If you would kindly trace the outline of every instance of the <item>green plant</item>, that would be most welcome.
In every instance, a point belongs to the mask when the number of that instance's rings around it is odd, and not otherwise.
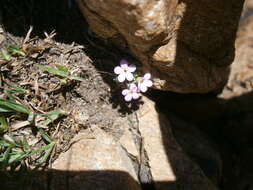
[[[60,65],[55,66],[58,68],[53,68],[48,66],[38,65],[37,66],[37,67],[44,71],[46,71],[51,74],[56,75],[62,78],[61,81],[64,85],[65,84],[67,83],[67,79],[72,80],[83,81],[84,79],[82,78],[71,74],[68,68],[64,66]]]
[[[40,165],[46,163],[55,146],[56,142],[39,126],[49,126],[53,122],[65,115],[65,112],[61,110],[52,111],[44,114],[37,114],[25,106],[21,104],[17,103],[13,101],[0,98],[0,169],[4,169],[9,166],[18,165],[22,163],[24,164],[26,159],[31,158],[36,154],[36,164]],[[12,135],[11,128],[8,121],[11,115],[17,115],[20,114],[24,114],[28,116],[27,119],[30,123],[30,125],[36,127],[39,133],[41,138],[44,142],[44,146],[37,147],[35,148],[30,146],[27,141],[26,136],[25,138],[24,134],[22,139],[16,138]],[[12,95],[10,96],[15,98],[13,93],[25,93],[24,89],[16,88],[5,91]],[[32,122],[35,120],[40,117],[39,122]]]
[[[12,45],[7,46],[5,49],[2,49],[0,54],[0,58],[4,59],[5,61],[9,61],[11,60],[13,56],[24,56],[26,55],[24,51],[22,51],[21,47]]]

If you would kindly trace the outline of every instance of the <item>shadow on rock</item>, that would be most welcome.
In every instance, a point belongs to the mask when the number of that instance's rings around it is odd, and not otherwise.
[[[243,1],[239,0],[227,1],[216,0],[215,3],[208,1],[181,0],[179,10],[182,9],[184,13],[175,39],[177,45],[175,61],[174,65],[179,65],[184,67],[187,78],[180,78],[183,80],[192,80],[195,86],[188,86],[188,88],[197,88],[217,86],[221,89],[224,84],[224,78],[227,79],[229,72],[227,66],[233,61],[235,33],[237,25],[236,21],[231,24],[230,20],[238,20],[238,14],[233,14],[233,10],[239,11],[242,7]],[[42,35],[44,31],[50,31],[55,29],[58,34],[56,40],[67,43],[74,42],[87,45],[87,49],[96,47],[96,44],[90,45],[87,40],[88,30],[87,25],[83,19],[76,6],[72,1],[67,1],[63,3],[60,1],[53,2],[46,0],[42,2],[32,1],[7,1],[2,5],[0,9],[2,13],[3,24],[6,31],[14,35],[21,36],[25,36],[28,30],[30,25],[34,25],[34,33],[37,35]],[[173,112],[182,117],[190,120],[198,124],[219,118],[225,115],[238,111],[238,107],[245,103],[245,107],[250,108],[252,98],[252,93],[226,101],[218,98],[214,95],[181,95],[173,93],[151,91],[150,96],[157,101],[159,109],[165,110],[166,114]],[[66,171],[58,171],[54,170],[45,172],[32,172],[26,175],[36,176],[32,182],[27,187],[39,189],[48,189],[52,187],[56,189],[87,189],[141,189],[135,179],[131,177],[128,173],[120,171],[80,171],[76,172]],[[161,140],[163,144],[167,161],[175,178],[170,181],[166,180],[155,180],[153,185],[151,181],[141,181],[142,185],[147,189],[173,189],[175,190],[189,188],[193,190],[204,189],[209,190],[214,190],[217,188],[210,182],[205,182],[202,180],[205,176],[194,163],[185,168],[183,163],[192,163],[191,159],[187,157],[177,143],[175,139],[168,139],[168,132],[172,136],[170,125],[164,124],[164,119],[161,113],[159,117],[160,122]],[[101,72],[105,72],[103,76],[106,82],[110,84],[113,90],[112,101],[115,106],[122,104],[122,100],[118,100],[119,90],[110,74],[117,63],[123,56],[129,56],[114,49],[107,49],[98,47],[89,53],[92,59],[96,58],[94,64]],[[175,81],[168,85],[178,85],[176,81],[181,79],[177,76],[175,76]],[[10,182],[20,185],[19,181],[14,181],[10,179]],[[190,62],[192,68],[197,67],[197,69],[187,68]],[[46,182],[40,182],[40,178],[45,178]],[[192,176],[200,176],[192,180]],[[189,58],[189,62],[182,61]],[[224,40],[226,48],[223,45]],[[178,153],[175,157],[175,151]],[[8,183],[8,179],[4,182]],[[115,50],[116,53],[111,53]],[[26,187],[23,189],[30,189]]]

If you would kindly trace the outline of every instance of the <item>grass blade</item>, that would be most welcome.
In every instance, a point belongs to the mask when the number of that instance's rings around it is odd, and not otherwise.
[[[41,70],[49,72],[49,73],[63,77],[66,77],[64,78],[68,77],[69,74],[70,73],[64,70],[56,69],[46,66],[41,65],[37,65],[37,68],[38,66]]]
[[[1,56],[4,60],[9,61],[11,60],[11,56],[6,52],[5,51],[1,53],[0,54],[0,58]]]
[[[15,94],[13,93],[18,94],[26,94],[28,91],[26,89],[15,86],[11,86],[11,88],[7,90],[7,93],[11,94]]]
[[[11,165],[12,163],[21,161],[27,158],[28,156],[29,158],[29,152],[12,152],[9,157],[8,161],[8,165]]]
[[[46,162],[52,151],[55,145],[55,142],[51,142],[53,143],[50,143],[45,151],[45,153],[42,158],[40,162],[38,163],[41,164],[43,163]]]
[[[10,101],[3,99],[0,98],[0,112],[17,112],[27,114],[29,115],[33,112],[24,106],[16,103],[15,103],[12,101]]]
[[[34,112],[30,112],[28,116],[28,119],[26,119],[30,122],[32,122],[34,120],[35,114]]]
[[[60,65],[56,65],[58,69],[59,70],[64,72],[69,73],[68,68],[66,66]]]
[[[58,111],[52,111],[48,113],[42,115],[47,117],[47,118],[46,120],[42,122],[42,125],[46,126],[58,119],[63,116],[67,114],[65,112],[61,110],[56,110]]]
[[[9,126],[7,121],[5,117],[4,116],[0,116],[0,133],[6,132],[8,130]]]
[[[73,80],[82,81],[86,80],[85,79],[77,76],[71,76],[70,78]]]
[[[22,143],[22,146],[25,152],[26,152],[30,151],[30,147],[25,136],[23,136],[23,139],[21,143]]]
[[[7,142],[6,141],[1,139],[0,142],[0,146],[3,147],[9,147],[11,144]]]
[[[6,150],[2,156],[0,156],[0,162],[1,160],[0,165],[1,167],[6,166],[8,163],[8,159],[10,156],[10,152],[12,148],[12,146],[9,146]]]
[[[26,55],[21,49],[19,46],[15,46],[11,45],[7,47],[7,50],[9,54],[14,55],[25,56]]]
[[[39,129],[39,131],[43,139],[49,143],[53,142],[53,140],[43,129]]]

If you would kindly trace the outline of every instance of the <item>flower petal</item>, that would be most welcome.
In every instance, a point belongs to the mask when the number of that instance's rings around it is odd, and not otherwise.
[[[124,82],[126,78],[126,77],[125,73],[122,73],[117,77],[119,82]]]
[[[128,69],[128,62],[126,60],[122,59],[120,62],[120,67],[123,69]]]
[[[131,83],[129,87],[129,90],[133,92],[137,92],[138,91],[138,87],[133,83]]]
[[[114,73],[116,74],[120,74],[125,71],[120,67],[118,66],[114,68]]]
[[[138,93],[132,93],[132,98],[134,99],[138,99],[140,96],[140,94]]]
[[[128,71],[130,72],[134,72],[136,70],[136,66],[132,64],[128,66]]]
[[[128,81],[132,81],[134,78],[133,74],[129,72],[127,72],[126,71],[125,76]]]
[[[128,94],[124,97],[125,101],[129,102],[130,101],[132,100],[132,94],[130,93]]]
[[[141,85],[138,85],[139,90],[142,92],[146,92],[148,88],[147,87],[147,86],[143,84],[139,84]]]
[[[122,91],[122,95],[126,96],[126,95],[130,93],[130,90],[129,89],[125,89]]]
[[[146,73],[143,77],[146,81],[147,80],[151,78],[151,74],[150,73]]]
[[[153,85],[153,82],[150,80],[144,80],[143,83],[143,85],[147,85],[145,86],[150,87]]]

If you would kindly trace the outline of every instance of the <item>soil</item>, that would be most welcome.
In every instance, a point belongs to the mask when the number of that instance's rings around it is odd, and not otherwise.
[[[113,69],[123,57],[131,60],[131,57],[112,48],[110,49],[103,48],[103,41],[98,40],[95,35],[88,31],[88,27],[74,2],[70,1],[56,1],[52,2],[47,0],[39,3],[32,1],[5,1],[0,8],[0,24],[2,30],[0,40],[2,39],[0,49],[4,49],[11,45],[20,47],[27,55],[12,57],[11,61],[7,61],[1,60],[0,64],[1,76],[1,85],[0,92],[2,99],[5,90],[15,86],[25,89],[28,93],[17,96],[20,103],[37,113],[43,114],[51,111],[62,110],[66,115],[43,129],[57,142],[57,146],[54,151],[47,164],[51,163],[58,157],[59,153],[66,151],[70,146],[69,142],[80,130],[87,129],[92,130],[93,127],[98,126],[116,138],[121,131],[120,126],[117,128],[112,128],[114,121],[119,117],[124,117],[132,113],[135,108],[136,110],[139,104],[126,104],[121,95],[121,88],[116,82],[113,73]],[[10,133],[17,139],[21,139],[25,133],[29,145],[32,144],[34,149],[46,144],[41,139],[40,135],[35,127],[29,126],[24,126]],[[81,77],[83,81],[72,80],[68,79],[63,81],[64,78],[44,71],[38,68],[38,65],[49,66],[47,67],[56,68],[60,65],[66,67],[71,75]],[[10,125],[14,125],[28,119],[22,115],[10,119]],[[36,158],[30,160],[26,166],[33,168],[37,167]]]
[[[0,93],[14,84],[27,90],[28,94],[18,96],[19,100],[25,105],[38,113],[42,113],[62,109],[67,115],[44,129],[57,141],[57,147],[49,161],[55,160],[60,153],[68,150],[70,139],[82,129],[90,129],[94,126],[99,126],[116,138],[121,131],[120,126],[116,129],[111,127],[116,118],[132,114],[140,102],[133,104],[126,104],[122,99],[120,86],[114,81],[115,77],[112,73],[114,67],[122,58],[126,58],[134,63],[139,64],[136,60],[127,54],[122,52],[99,39],[92,33],[75,4],[72,0],[61,1],[57,0],[52,1],[44,0],[39,2],[35,0],[5,0],[0,7],[0,25],[3,30],[2,35],[4,39],[0,46],[0,49],[9,45],[28,46],[28,55],[24,57],[14,57],[8,62],[0,62],[0,67],[3,84],[0,89]],[[223,156],[224,170],[220,184],[220,189],[236,189],[247,190],[252,188],[252,170],[253,144],[251,136],[252,132],[252,117],[253,111],[251,104],[251,95],[244,98],[244,94],[234,90],[240,85],[240,92],[250,93],[253,88],[245,78],[235,78],[226,86],[222,95],[213,94],[203,95],[181,95],[172,93],[152,91],[147,95],[156,100],[161,109],[166,113],[173,113],[197,125],[217,143]],[[83,78],[83,81],[68,80],[63,84],[60,77],[48,73],[38,68],[37,64],[53,67],[60,65],[66,66],[72,74]],[[25,127],[12,132],[15,137],[20,139],[25,132],[29,141],[34,142],[34,147],[41,146],[44,142],[40,141],[36,129]],[[14,123],[24,120],[23,116],[11,118],[10,122]],[[23,44],[31,25],[34,26],[28,41]],[[37,162],[30,162],[28,167],[35,168]],[[251,16],[242,19],[244,23],[248,19],[253,20]],[[53,30],[57,34],[52,38],[49,33],[54,34]],[[251,61],[247,59],[249,66]],[[246,47],[252,49],[251,45]]]

